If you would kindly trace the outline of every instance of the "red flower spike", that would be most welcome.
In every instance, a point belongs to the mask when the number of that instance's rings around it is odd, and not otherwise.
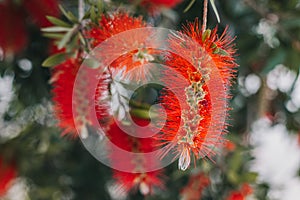
[[[131,173],[114,170],[114,174],[113,176],[116,181],[115,183],[119,188],[116,190],[123,191],[127,194],[131,191],[135,192],[134,191],[138,189],[143,195],[149,195],[153,194],[153,189],[156,187],[161,188],[165,187],[164,186],[160,177],[162,176],[162,172],[160,171],[155,171],[143,173]]]
[[[220,71],[220,74],[226,84],[230,85],[230,79],[234,78],[236,70],[234,69],[238,66],[236,65],[234,56],[236,52],[233,42],[235,38],[230,37],[228,33],[228,26],[220,36],[220,38],[217,34],[217,27],[212,30],[213,31],[207,30],[203,31],[199,22],[197,18],[194,23],[189,23],[182,28],[184,29],[182,32],[197,42],[201,46],[205,49],[205,51],[209,54],[213,61]]]
[[[59,125],[64,131],[62,134],[64,135],[68,133],[72,133],[74,137],[77,133],[75,123],[73,118],[72,103],[73,88],[77,72],[81,63],[75,59],[68,59],[63,63],[59,65],[54,67],[53,76],[52,74],[53,87],[52,91],[53,95],[54,107],[54,112],[56,117],[59,121]]]
[[[227,87],[231,85],[230,81],[234,74],[236,65],[233,58],[235,50],[232,47],[232,39],[226,34],[226,30],[220,37],[216,34],[217,30],[216,28],[212,31],[207,30],[203,32],[200,28],[197,19],[194,23],[190,23],[185,27],[183,32],[172,36],[169,40],[171,52],[180,52],[180,55],[186,55],[192,59],[194,66],[182,57],[174,53],[170,53],[167,57],[166,65],[174,69],[182,75],[182,77],[171,75],[167,72],[164,76],[165,85],[171,85],[176,92],[174,93],[167,88],[162,92],[161,102],[165,109],[167,114],[167,121],[159,138],[163,144],[171,143],[173,147],[177,148],[177,156],[179,156],[179,168],[184,171],[190,165],[191,159],[191,152],[197,158],[214,154],[212,150],[215,146],[221,146],[220,136],[226,132],[226,126],[222,120],[225,116],[228,109],[226,99],[230,97],[227,93]],[[209,89],[207,84],[208,80],[212,83]],[[218,96],[219,92],[223,93],[225,96]],[[216,82],[218,79],[212,77],[220,77],[220,81]],[[214,115],[214,119],[212,119],[213,113],[219,113]],[[179,106],[178,102],[182,102]]]
[[[94,69],[89,69],[84,71],[85,73],[86,79],[82,79],[77,81],[82,81],[81,88],[74,88],[74,84],[76,77],[77,73],[82,62],[80,58],[70,58],[63,63],[55,67],[53,73],[52,77],[53,89],[52,89],[54,105],[54,112],[59,122],[58,126],[64,129],[63,135],[70,134],[74,137],[78,137],[76,128],[75,123],[81,130],[77,131],[84,131],[87,125],[94,125],[99,122],[91,121],[92,112],[94,112],[93,108],[90,105],[92,104],[88,100],[91,95],[95,97],[96,105],[95,109],[96,113],[98,119],[102,125],[108,123],[108,105],[104,105],[100,103],[99,99],[103,98],[107,94],[108,80],[107,76],[104,74],[100,77],[96,92],[94,93],[89,86],[89,81],[91,77],[95,75]],[[74,104],[77,110],[73,110],[72,104]],[[73,99],[73,90],[76,95],[75,95]],[[74,111],[76,116],[74,120]]]
[[[137,41],[144,41],[148,33],[146,32],[142,35],[137,33],[133,31],[128,36],[125,42],[122,38],[114,38],[114,45],[105,47],[105,51],[101,51],[101,58],[107,57],[109,58],[114,57],[118,58],[109,66],[119,71],[124,70],[123,75],[128,75],[130,79],[139,80],[143,80],[147,72],[147,68],[142,66],[154,60],[154,54],[158,54],[155,50],[144,48],[145,44],[137,44]],[[111,15],[103,15],[99,21],[99,25],[91,25],[91,29],[86,32],[86,37],[90,39],[91,45],[93,49],[102,43],[102,42],[111,37],[123,32],[145,27],[149,26],[142,20],[141,16],[137,18],[129,16],[127,13],[115,13]],[[117,53],[120,48],[126,50],[120,55]],[[132,73],[127,73],[130,71]]]
[[[248,183],[244,183],[241,187],[240,190],[236,191],[231,191],[226,199],[227,200],[245,200],[247,196],[251,195],[253,193],[253,189],[252,188]]]
[[[114,182],[118,187],[118,192],[125,192],[126,194],[132,191],[139,189],[143,195],[147,195],[152,194],[154,188],[163,188],[162,177],[162,170],[158,170],[154,171],[147,170],[147,168],[151,162],[158,162],[158,160],[154,160],[141,156],[144,154],[140,154],[140,156],[134,156],[121,152],[111,150],[108,155],[111,162],[113,166],[124,165],[133,172],[125,172],[117,170],[113,170],[113,176],[116,181]],[[112,143],[122,149],[129,152],[140,153],[144,153],[151,152],[155,150],[155,143],[156,141],[152,138],[136,138],[123,131],[114,121],[111,125],[107,132],[106,131],[107,136]],[[136,118],[133,118],[134,122],[139,125],[145,125],[149,123],[149,120]]]
[[[129,30],[145,27],[147,27],[147,24],[143,21],[141,17],[136,18],[134,17],[129,16],[129,14],[125,13],[115,13],[113,14],[108,16],[106,15],[102,15],[102,17],[99,21],[99,25],[90,25],[92,26],[90,30],[86,32],[87,36],[87,37],[91,39],[91,44],[93,48],[95,47],[107,39],[119,33]]]
[[[253,193],[253,189],[252,188],[248,183],[244,183],[241,188],[241,191],[243,195],[247,196]]]
[[[155,6],[159,6],[171,8],[176,6],[177,5],[183,1],[181,0],[143,0],[142,3],[143,5],[143,3],[148,4]]]
[[[227,200],[245,200],[245,198],[243,194],[241,192],[237,191],[233,191],[233,193],[232,191],[226,199]]]
[[[11,184],[12,180],[16,178],[16,174],[17,174],[15,166],[16,165],[5,163],[3,158],[1,156],[0,158],[0,197],[5,195]]]
[[[60,12],[59,11],[58,4],[58,0],[23,0],[23,4],[28,13],[28,14],[38,26],[42,27],[46,27],[52,25],[47,19],[46,16],[51,16],[58,17]]]
[[[4,0],[6,1],[0,2],[0,27],[2,27],[0,30],[0,51],[3,50],[6,57],[8,57],[12,54],[14,54],[18,53],[24,49],[25,48],[28,41],[26,27],[25,28],[24,18],[25,16],[21,8],[14,5],[12,1],[8,0]]]
[[[13,54],[18,53],[25,49],[26,45],[28,41],[28,34],[26,28],[26,19],[27,17],[36,24],[41,27],[48,26],[52,24],[46,19],[47,14],[48,15],[59,17],[58,0],[23,0],[20,5],[16,4],[13,0],[5,0],[2,2],[0,2],[0,26],[4,28],[0,28],[0,50],[3,49],[5,57],[9,57]],[[27,13],[25,12],[24,7],[27,11]]]

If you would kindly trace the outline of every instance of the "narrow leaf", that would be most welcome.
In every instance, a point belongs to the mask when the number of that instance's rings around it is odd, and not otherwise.
[[[53,26],[53,27],[42,28],[41,30],[44,32],[66,32],[72,30],[69,28],[57,26]]]
[[[211,34],[211,30],[209,29],[205,30],[205,31],[202,36],[202,41],[204,41],[202,42],[207,41],[205,40],[209,38]]]
[[[191,0],[187,7],[185,8],[183,12],[185,13],[192,7],[196,0]]]
[[[218,23],[220,23],[220,19],[217,9],[215,5],[215,0],[210,0],[211,5],[216,16]]]
[[[71,30],[67,32],[58,44],[58,49],[62,49],[70,40],[73,34],[74,30],[74,28],[71,29]]]
[[[87,45],[84,37],[80,32],[78,35],[81,42],[85,47]]]
[[[67,12],[60,4],[59,7],[61,11],[67,19],[71,21],[71,22],[78,23],[79,23],[78,19],[69,11]]]
[[[46,16],[49,21],[53,24],[57,26],[64,27],[72,27],[72,25],[67,23],[60,19],[52,16]]]
[[[66,54],[64,53],[57,53],[59,54],[55,54],[47,58],[42,64],[43,67],[51,67],[59,64],[63,62],[66,58]]]
[[[90,16],[93,22],[96,22],[97,14],[96,16],[95,7],[93,6],[91,6],[90,12]]]
[[[132,115],[136,116],[143,119],[150,119],[150,115],[149,110],[147,110],[143,109],[135,108],[130,111]],[[154,112],[152,116],[155,116]]]
[[[102,1],[97,1],[98,14],[102,14],[104,9],[104,6]]]
[[[64,35],[65,34],[57,33],[44,33],[43,36],[48,38],[55,39],[61,39]]]

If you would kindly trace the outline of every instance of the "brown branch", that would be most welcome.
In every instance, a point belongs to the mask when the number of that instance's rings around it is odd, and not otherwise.
[[[203,33],[206,29],[207,23],[207,13],[208,7],[207,9],[208,5],[208,0],[204,0],[203,11],[203,26],[202,24],[203,30],[202,29]]]
[[[84,16],[84,9],[85,7],[84,0],[78,0],[78,16],[79,20],[82,20]]]

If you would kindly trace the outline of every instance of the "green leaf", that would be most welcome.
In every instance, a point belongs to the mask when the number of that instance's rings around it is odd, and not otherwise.
[[[60,49],[64,47],[70,40],[72,37],[74,33],[74,30],[78,27],[76,26],[75,26],[66,33],[58,44],[58,49]]]
[[[46,16],[47,19],[53,24],[57,26],[64,27],[72,27],[72,25],[67,23],[60,19],[52,16]]]
[[[104,8],[104,4],[103,4],[102,0],[101,1],[97,1],[98,14],[99,16],[102,12],[103,13]]]
[[[239,178],[238,174],[234,171],[233,170],[229,170],[227,173],[227,177],[230,183],[237,184],[239,182]]]
[[[96,13],[95,8],[94,6],[91,6],[90,12],[90,16],[92,21],[95,22],[97,21],[97,17]]]
[[[187,7],[185,8],[183,12],[185,13],[192,7],[196,0],[191,0]]]
[[[59,4],[59,8],[65,17],[69,20],[74,23],[79,23],[78,19],[73,15],[74,14],[69,11],[68,12],[60,5]]]
[[[86,42],[84,36],[79,32],[78,36],[81,42],[84,46],[86,46]]]
[[[241,154],[242,153],[238,151],[237,150],[229,161],[229,166],[231,170],[235,172],[236,171],[240,168],[242,164],[242,160],[243,158]]]
[[[57,33],[44,33],[43,36],[48,38],[57,39],[61,39],[64,35],[65,34]]]
[[[217,9],[215,5],[215,1],[214,0],[210,0],[211,5],[216,16],[218,23],[220,23],[220,19]]]
[[[148,109],[132,108],[134,109],[131,109],[130,113],[135,116],[143,119],[149,119],[158,117],[158,114],[153,112],[152,112]]]
[[[242,180],[243,182],[254,183],[256,180],[258,176],[258,174],[254,172],[249,172],[242,175]]]
[[[220,48],[216,48],[219,50],[217,51],[219,52],[215,53],[223,56],[228,56],[229,55],[228,52]]]
[[[47,58],[42,64],[43,67],[51,67],[59,64],[66,60],[66,59],[67,54],[65,53],[57,53],[59,54],[55,54]]]
[[[211,31],[212,30],[209,29],[205,30],[205,31],[202,36],[202,39],[203,43],[207,38],[209,38],[211,34]]]
[[[41,30],[44,32],[66,32],[71,30],[71,28],[62,27],[58,26],[54,26],[52,27],[42,28]]]

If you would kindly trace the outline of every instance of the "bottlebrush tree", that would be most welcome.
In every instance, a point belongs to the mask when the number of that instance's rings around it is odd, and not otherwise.
[[[284,6],[270,1],[258,2],[252,1],[234,2],[208,0],[190,1],[173,0],[111,1],[89,0],[39,0],[5,0],[0,2],[0,25],[5,28],[0,29],[0,129],[0,187],[0,198],[16,199],[18,194],[26,199],[177,199],[191,200],[202,199],[268,199],[273,193],[267,193],[275,189],[259,177],[253,166],[253,148],[249,134],[252,122],[259,117],[269,116],[273,124],[286,122],[293,130],[299,128],[297,114],[291,116],[288,109],[298,105],[292,98],[297,83],[284,95],[277,97],[286,102],[286,108],[276,101],[278,92],[270,91],[267,85],[269,73],[279,63],[295,67],[290,61],[298,62],[299,41],[296,35],[300,30],[297,26],[297,13],[285,15],[287,7],[297,7],[295,2]],[[245,76],[250,73],[259,74],[262,78],[261,93],[259,87],[254,91],[260,76]],[[263,31],[265,26],[274,34],[274,38]],[[285,47],[280,50],[278,42]],[[270,9],[264,9],[265,5],[269,5]],[[258,49],[264,53],[258,55]],[[243,76],[238,78],[238,72]]]
[[[140,156],[127,156],[126,152],[118,152],[113,148],[108,150],[107,155],[112,167],[116,169],[113,176],[119,189],[126,195],[137,187],[143,195],[153,194],[153,186],[159,186],[162,190],[163,182],[159,177],[163,164],[157,169],[151,168],[153,162],[159,165],[161,157],[165,157],[175,152],[179,169],[186,170],[190,165],[193,157],[195,165],[198,159],[212,158],[216,153],[214,149],[222,146],[224,140],[223,135],[226,131],[225,117],[227,118],[229,91],[236,66],[234,56],[235,52],[233,40],[225,31],[219,37],[216,27],[214,30],[206,29],[207,0],[204,4],[203,25],[198,20],[185,26],[183,32],[170,32],[167,38],[168,51],[147,47],[147,41],[154,32],[146,28],[154,26],[142,20],[142,16],[134,17],[126,11],[108,12],[103,12],[97,7],[90,6],[94,11],[93,19],[81,19],[72,25],[67,25],[60,27],[63,23],[59,19],[51,18],[55,26],[43,29],[47,33],[56,31],[71,26],[62,40],[58,40],[58,48],[64,48],[68,49],[47,59],[43,65],[50,65],[52,60],[58,61],[57,56],[63,56],[67,61],[53,67],[54,72],[52,77],[55,112],[61,128],[67,133],[78,135],[84,140],[89,136],[88,126],[97,131],[95,123],[99,122],[103,128],[101,133],[114,145],[130,153],[138,153]],[[163,76],[159,78],[167,85],[173,85],[174,89],[163,87],[158,91],[156,101],[165,107],[166,120],[158,123],[162,128],[156,132],[154,136],[149,138],[139,128],[133,128],[136,122],[127,120],[133,116],[139,121],[143,118],[148,118],[151,122],[156,120],[149,115],[145,117],[143,113],[151,112],[140,105],[143,101],[130,98],[137,105],[133,106],[129,101],[124,101],[124,93],[130,93],[130,87],[138,82],[140,87],[145,87],[144,81],[155,76],[153,71]],[[168,66],[177,73],[173,75],[167,70],[160,70],[153,67],[144,67],[148,64],[154,64],[159,62]],[[92,69],[82,70],[78,68],[85,66],[85,59],[90,59],[90,56],[99,60],[100,64],[94,64]],[[166,148],[156,157],[148,158],[147,151],[154,151],[161,148]],[[113,56],[114,60],[106,66],[102,66],[105,60]],[[159,119],[164,110],[153,110],[154,114]],[[72,48],[67,47],[72,38],[77,45]],[[133,32],[127,37],[122,37],[121,33],[128,31]],[[95,91],[92,79],[99,79]],[[128,166],[126,171],[117,168],[121,165]],[[73,15],[67,13],[65,17],[72,21]],[[111,45],[107,44],[111,38],[117,38]],[[127,129],[123,130],[117,127],[126,124]],[[96,116],[96,122],[92,116],[93,108]],[[139,32],[139,28],[145,28],[145,32]],[[143,138],[131,136],[131,132]],[[152,106],[153,102],[149,102],[147,107]],[[143,89],[135,94],[139,96]],[[121,88],[118,84],[126,85]],[[117,49],[124,49],[118,53]],[[182,81],[178,76],[182,76]]]

